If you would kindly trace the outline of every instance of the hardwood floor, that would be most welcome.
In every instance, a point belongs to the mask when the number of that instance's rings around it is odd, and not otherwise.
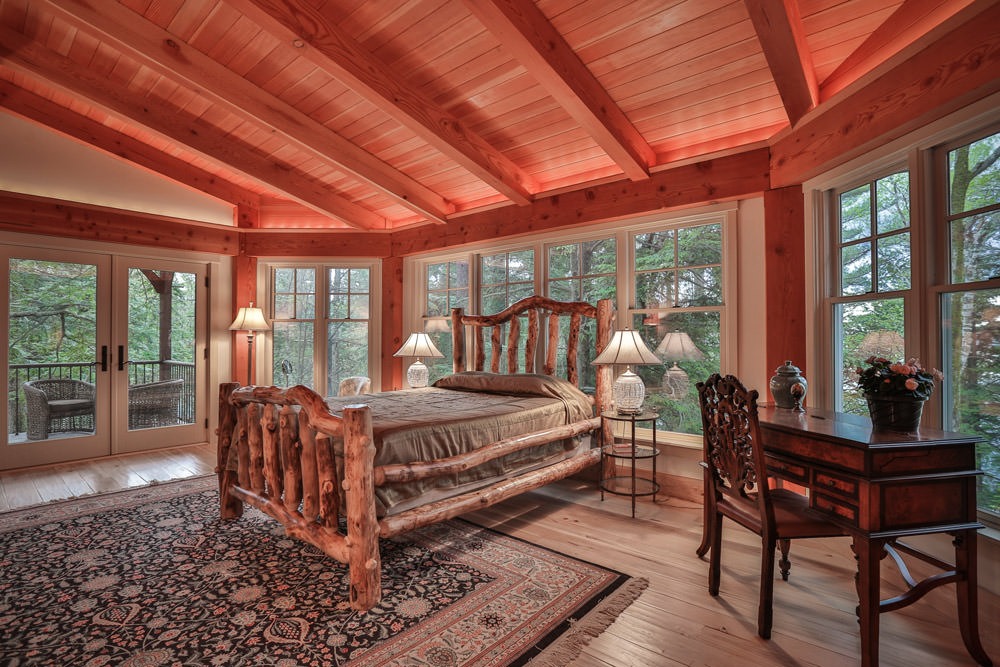
[[[636,520],[629,518],[629,499],[609,495],[603,503],[592,484],[570,479],[468,515],[471,520],[539,544],[649,580],[649,588],[604,633],[591,641],[573,667],[642,667],[758,665],[845,667],[859,664],[853,560],[847,539],[806,540],[793,544],[791,579],[775,582],[774,630],[770,642],[755,635],[760,543],[748,531],[727,527],[724,534],[721,594],[715,599],[707,593],[707,562],[693,555],[701,536],[701,510],[696,503],[671,498],[639,501]],[[175,478],[209,474],[214,470],[214,446],[204,445],[0,474],[0,509],[10,509],[77,495],[115,490]],[[881,665],[885,667],[943,667],[975,664],[966,652],[957,627],[954,585],[934,589],[913,606],[881,616]],[[985,648],[995,661],[1000,659],[1000,599],[980,589],[980,629]],[[883,598],[902,590],[894,567],[883,566]],[[919,562],[912,567],[915,576],[927,574]]]

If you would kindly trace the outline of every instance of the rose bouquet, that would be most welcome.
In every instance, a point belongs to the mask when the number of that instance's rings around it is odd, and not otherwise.
[[[866,360],[867,367],[857,369],[859,390],[865,395],[885,398],[894,397],[926,400],[933,392],[935,380],[941,380],[944,376],[936,369],[927,370],[923,368],[917,359],[910,359],[906,363],[894,362],[882,357],[872,356]]]

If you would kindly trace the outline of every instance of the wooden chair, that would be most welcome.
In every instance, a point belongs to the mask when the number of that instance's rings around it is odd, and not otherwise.
[[[707,469],[705,493],[707,532],[710,542],[709,593],[718,596],[720,584],[722,520],[726,517],[762,537],[761,574],[757,623],[759,636],[766,639],[771,635],[774,567],[777,545],[781,551],[780,571],[783,579],[787,580],[790,567],[788,557],[791,539],[848,535],[845,531],[822,514],[810,508],[806,497],[786,489],[770,489],[760,435],[757,408],[758,391],[748,391],[735,376],[714,374],[708,380],[697,384],[703,423],[705,465]]]
[[[370,392],[370,387],[371,383],[370,378],[362,376],[352,376],[344,378],[340,382],[338,392],[338,396],[347,396],[365,394]]]
[[[74,379],[53,378],[23,382],[23,386],[26,402],[28,421],[27,436],[29,440],[48,439],[50,432],[57,431],[94,431],[95,385],[86,381]]]

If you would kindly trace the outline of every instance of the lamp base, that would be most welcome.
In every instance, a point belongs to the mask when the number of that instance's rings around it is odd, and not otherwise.
[[[411,388],[419,388],[428,386],[429,376],[429,369],[423,362],[418,359],[407,369],[407,382]]]
[[[620,414],[638,414],[642,411],[642,407],[645,395],[645,387],[641,378],[627,368],[615,381],[613,388],[613,395],[616,411]]]

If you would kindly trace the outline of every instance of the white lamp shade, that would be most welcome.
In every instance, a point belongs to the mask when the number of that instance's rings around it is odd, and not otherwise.
[[[616,378],[612,391],[616,409],[621,414],[637,414],[641,412],[645,394],[645,387],[640,377],[628,367],[634,365],[661,364],[660,359],[648,349],[636,330],[615,331],[610,343],[591,364],[598,365],[606,365],[621,364],[626,365],[626,370]]]
[[[615,332],[609,344],[594,360],[591,364],[598,365],[610,365],[614,364],[633,365],[658,364],[662,361],[648,349],[637,331],[629,330]]]
[[[412,333],[397,352],[392,356],[401,357],[443,357],[444,355],[438,350],[429,336],[425,333],[420,332],[418,333]]]
[[[444,318],[433,318],[425,320],[424,331],[428,333],[441,333],[450,332],[449,320]]]
[[[270,329],[261,309],[253,306],[252,301],[249,307],[241,307],[229,329],[235,331],[266,331]]]
[[[691,338],[686,332],[681,332],[675,331],[666,334],[660,343],[657,347],[656,352],[668,361],[703,360],[705,355],[696,347]]]

